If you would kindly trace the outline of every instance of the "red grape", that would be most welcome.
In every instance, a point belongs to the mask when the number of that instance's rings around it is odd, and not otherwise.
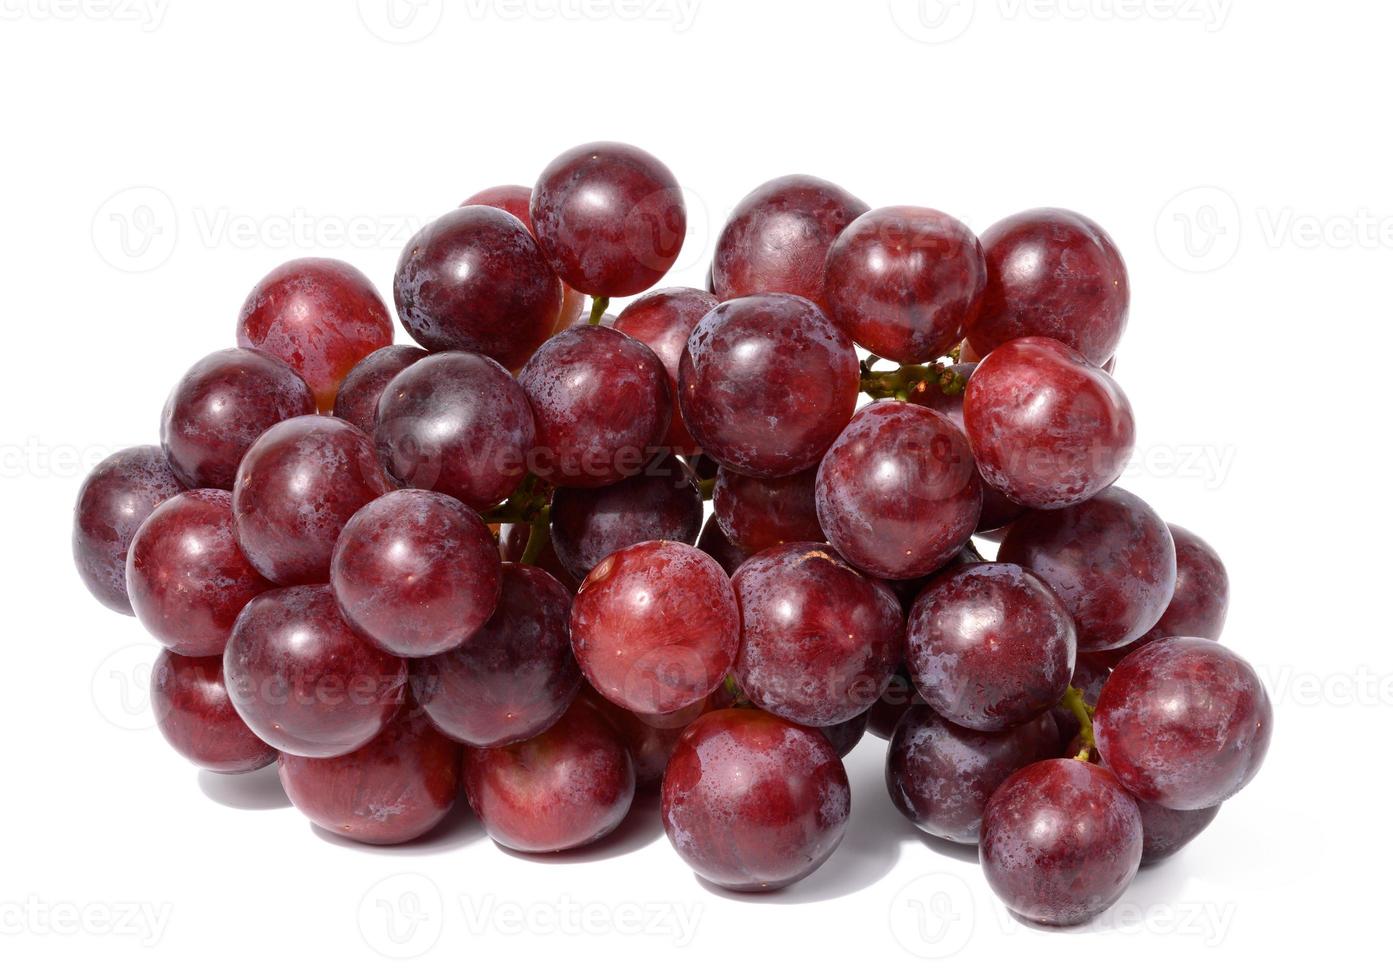
[[[601,713],[612,725],[628,750],[635,768],[638,789],[652,789],[660,785],[668,761],[684,729],[693,721],[709,710],[714,710],[714,705],[722,691],[720,687],[708,698],[668,714],[638,714],[615,705],[586,685],[579,696]]]
[[[901,663],[897,667],[887,688],[870,710],[868,729],[871,733],[883,739],[890,739],[895,728],[905,713],[913,706],[924,704],[908,675],[907,668]]]
[[[178,494],[158,506],[139,528],[130,544],[126,573],[128,592],[133,611],[145,629],[162,645],[187,657],[220,656],[239,612],[254,596],[273,587],[248,561],[236,541],[231,494],[221,490],[195,490]]]
[[[684,730],[663,777],[661,809],[664,828],[676,851],[699,876],[713,883],[736,891],[767,891],[787,886],[809,875],[827,860],[842,840],[850,814],[850,792],[846,772],[831,744],[821,733],[756,710],[736,708],[707,713]]]
[[[358,511],[345,527],[334,550],[330,574],[334,592],[347,621],[375,643],[398,656],[419,657],[442,653],[463,644],[494,614],[501,588],[501,560],[495,540],[476,513],[452,497],[423,490],[399,490],[379,498]]]
[[[1125,329],[1129,300],[1128,272],[1116,246],[1103,229],[1085,217],[1067,210],[1050,208],[1028,211],[1003,219],[981,235],[989,276],[982,311],[968,329],[968,338],[977,353],[984,356],[1006,342],[1028,336],[1051,337],[1070,346],[1097,366],[1110,359]]]
[[[598,297],[633,296],[653,286],[675,263],[686,235],[686,212],[682,192],[669,168],[639,148],[620,143],[596,142],[575,147],[549,163],[533,189],[530,211],[537,239],[558,276],[579,291]]]
[[[241,309],[237,327],[238,344],[285,361],[310,385],[321,412],[333,407],[338,387],[353,367],[370,353],[391,343],[394,329],[386,304],[368,278],[348,263],[328,258],[306,258],[289,261],[273,270],[255,286]]]
[[[868,728],[870,717],[870,709],[854,717],[834,725],[822,726],[818,729],[827,739],[839,757],[844,758],[861,742]]]
[[[232,490],[240,460],[258,436],[273,425],[291,417],[315,414],[315,397],[303,379],[281,361],[250,350],[235,348],[212,353],[195,364],[176,385],[164,407],[161,425],[161,442],[171,468],[185,486]]]
[[[375,647],[354,632],[341,616],[328,585],[307,585],[279,589],[257,597],[243,610],[227,643],[223,661],[226,683],[239,715],[255,734],[278,750],[302,756],[328,758],[354,751],[378,736],[402,704],[407,678],[407,663]]]
[[[354,366],[340,386],[333,407],[333,415],[354,425],[370,436],[375,432],[377,409],[382,392],[393,378],[406,368],[427,356],[428,352],[421,348],[402,345],[393,345],[376,350]]]
[[[925,575],[945,565],[969,540],[981,514],[981,482],[965,437],[948,419],[931,410],[892,400],[874,402],[859,411],[835,442],[820,465],[817,478],[817,510],[822,528],[833,546],[853,564],[871,574],[888,579],[908,579]]]
[[[1142,821],[1143,835],[1142,866],[1152,864],[1171,856],[1197,837],[1216,817],[1220,809],[1219,805],[1197,810],[1172,810],[1139,800],[1138,806]]]
[[[525,553],[532,534],[533,524],[503,524],[498,527],[499,547],[500,554],[505,562],[520,562]],[[548,573],[567,589],[568,594],[574,594],[581,583],[566,570],[556,553],[551,535],[547,536],[532,564]]]
[[[698,549],[713,557],[721,566],[728,576],[733,576],[737,569],[752,555],[730,542],[713,515],[707,521],[697,542]]]
[[[815,491],[817,470],[811,469],[785,477],[760,479],[721,468],[717,474],[713,497],[714,515],[726,537],[739,548],[752,554],[780,544],[801,541],[820,541],[825,539],[817,517]]]
[[[682,414],[692,435],[722,465],[754,477],[786,476],[812,467],[852,417],[859,391],[859,364],[851,341],[811,301],[788,295],[766,295],[733,300],[721,304],[700,320],[683,354],[679,375],[679,397]]]
[[[182,656],[163,649],[153,665],[151,681],[151,706],[159,729],[169,744],[184,757],[199,767],[213,772],[235,774],[258,770],[275,761],[278,753],[255,735],[237,714],[225,684],[221,659]]]
[[[902,363],[917,364],[941,356],[956,346],[980,309],[987,276],[982,249],[971,229],[944,213],[923,207],[884,207],[862,214],[843,230],[827,253],[824,285],[827,309],[832,317],[861,346],[878,355]]]
[[[106,607],[127,615],[133,614],[126,583],[126,562],[131,541],[145,519],[162,503],[185,489],[169,466],[162,450],[154,446],[141,446],[118,451],[97,465],[82,484],[74,511],[72,550],[79,575],[90,592]]]
[[[647,345],[661,360],[667,373],[674,407],[666,443],[675,453],[698,453],[699,447],[688,430],[677,405],[680,360],[692,332],[700,320],[718,304],[709,292],[683,287],[655,290],[643,296],[625,308],[613,322],[614,328]]]
[[[730,581],[714,559],[690,546],[678,542],[650,541],[627,547],[607,557],[587,576],[574,600],[571,617],[571,638],[576,658],[591,684],[607,699],[629,710],[645,713],[667,713],[700,701],[719,685],[731,668],[740,636],[739,611]]]

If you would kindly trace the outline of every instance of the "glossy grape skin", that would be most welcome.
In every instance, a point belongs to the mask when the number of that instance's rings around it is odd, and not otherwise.
[[[307,757],[328,758],[354,751],[375,738],[400,709],[407,684],[407,663],[372,645],[353,631],[341,615],[328,585],[303,585],[274,590],[256,598],[243,610],[227,643],[222,662],[227,688],[240,716],[258,737],[280,751]]]
[[[185,489],[169,466],[163,451],[157,446],[140,446],[121,450],[109,456],[96,466],[82,483],[74,510],[72,549],[75,564],[84,585],[107,609],[133,616],[126,580],[126,561],[131,542],[143,522],[159,505]]]
[[[322,829],[359,842],[376,845],[393,845],[416,839],[437,826],[453,808],[459,794],[462,748],[434,729],[421,712],[408,705],[375,739],[353,752],[332,758],[307,758],[283,753],[278,768],[281,784],[294,807]]]
[[[718,304],[710,292],[682,287],[655,290],[643,296],[626,307],[613,322],[614,328],[648,346],[660,359],[667,373],[674,407],[666,443],[675,453],[697,453],[700,448],[689,432],[677,406],[680,360],[692,332],[703,317]]]
[[[843,839],[850,812],[850,792],[846,772],[830,742],[819,732],[753,709],[733,708],[705,714],[683,732],[664,775],[661,800],[662,821],[668,837],[678,853],[699,876],[719,886],[738,891],[767,891],[785,887],[811,874],[826,861]]]
[[[706,522],[697,543],[698,549],[713,557],[721,566],[728,576],[733,576],[738,568],[753,555],[730,542],[713,514]]]
[[[736,205],[718,239],[710,274],[710,288],[722,301],[757,294],[790,293],[824,306],[823,289],[824,268],[828,249],[845,227],[869,208],[867,204],[831,182],[807,175],[790,175],[769,180],[752,191]]]
[[[371,437],[375,431],[377,409],[382,393],[393,378],[406,368],[428,356],[428,352],[421,348],[404,345],[392,345],[375,351],[354,366],[338,389],[333,408],[333,416],[344,419]]]
[[[824,545],[803,542],[778,546],[759,553],[743,564],[732,580],[740,610],[741,636],[733,674],[740,689],[755,706],[795,723],[818,727],[842,723],[868,710],[884,692],[904,651],[904,621],[898,600],[884,584],[861,574]]]
[[[319,416],[305,416],[284,421],[263,433],[244,456],[233,492],[232,503],[239,545],[249,561],[265,578],[282,585],[328,581],[332,551],[343,526],[362,506],[393,489],[370,440],[364,433],[341,419]]]
[[[917,688],[931,708],[950,722],[979,731],[1001,731],[1021,725],[1047,711],[1062,698],[1075,669],[1076,632],[1068,610],[1043,581],[1016,565],[980,562],[945,574],[931,582],[914,603],[907,627],[906,662]]]
[[[631,711],[654,714],[671,712],[700,701],[714,690],[731,670],[740,636],[739,611],[730,581],[715,559],[690,546],[676,542],[650,541],[627,547],[605,558],[583,582],[572,606],[571,639],[575,656],[591,685],[605,698]]]
[[[1153,864],[1170,857],[1192,841],[1210,825],[1218,814],[1221,805],[1195,810],[1170,810],[1138,799],[1137,803],[1142,820],[1143,838],[1142,867]]]
[[[497,361],[469,352],[447,352],[429,356],[402,370],[388,383],[378,403],[375,430],[376,449],[391,474],[403,485],[443,493],[483,511],[510,497],[527,474],[526,462],[535,440],[535,426],[529,401],[516,380]]]
[[[812,469],[781,478],[760,479],[723,468],[717,474],[712,500],[714,515],[727,539],[741,549],[752,554],[780,544],[801,541],[821,541],[824,537],[817,517],[815,492],[817,471]]]
[[[490,357],[510,370],[517,370],[553,331],[562,307],[562,287],[545,260],[538,245],[524,224],[500,208],[470,205],[449,212],[419,231],[408,243],[399,259],[394,282],[395,304],[404,328],[427,351],[466,351]]]
[[[152,711],[162,735],[179,754],[202,769],[225,774],[238,774],[258,770],[275,761],[278,753],[254,734],[237,714],[224,682],[222,661],[218,658],[186,657],[162,649],[152,668],[150,697]]]
[[[1167,524],[1176,547],[1177,575],[1174,593],[1159,622],[1141,638],[1118,650],[1100,653],[1099,657],[1114,665],[1129,653],[1157,639],[1178,636],[1198,637],[1213,640],[1219,640],[1227,616],[1230,588],[1227,571],[1217,552],[1199,536],[1175,524]]]
[[[1108,666],[1099,662],[1093,655],[1079,655],[1076,660],[1073,676],[1069,685],[1079,690],[1086,704],[1091,707],[1095,706],[1110,670]],[[1060,734],[1060,749],[1066,751],[1068,747],[1080,733],[1080,724],[1072,710],[1062,705],[1058,705],[1050,710]]]
[[[465,785],[468,800],[490,837],[503,846],[522,852],[555,852],[584,846],[611,833],[627,815],[635,794],[635,772],[633,763],[617,732],[597,709],[578,698],[556,724],[535,738],[501,747],[465,749]]]
[[[966,432],[984,480],[1012,501],[1034,509],[1059,509],[1087,500],[1119,479],[1135,446],[1135,424],[1129,400],[1114,379],[1063,344],[1047,338],[1029,337],[1004,344],[979,365],[968,384],[964,400]]]
[[[1157,623],[1170,601],[1176,584],[1175,547],[1166,524],[1142,499],[1115,486],[1085,502],[1062,510],[1032,511],[1011,525],[999,550],[997,560],[1021,565],[1043,579],[1058,595],[1075,619],[1080,653],[1114,649],[1140,637]]]
[[[956,346],[981,307],[987,274],[982,248],[971,230],[951,216],[926,207],[882,207],[861,215],[842,231],[827,253],[824,286],[826,307],[832,317],[859,345],[880,356],[901,363],[916,364],[938,358]]]
[[[233,348],[210,354],[194,365],[173,389],[164,407],[161,424],[161,443],[173,472],[188,487],[232,490],[241,458],[260,434],[282,420],[315,413],[315,396],[305,381],[283,362],[252,350]]]
[[[979,841],[983,813],[992,794],[1012,774],[1038,761],[1055,756],[1060,738],[1053,718],[1047,713],[1016,727],[994,732],[981,732],[955,725],[924,705],[914,705],[903,714],[891,737],[885,765],[886,784],[893,804],[912,822],[929,835],[953,842],[975,844]]]
[[[695,545],[701,529],[703,512],[701,491],[683,463],[671,461],[666,466],[654,468],[611,485],[592,489],[558,487],[551,503],[551,542],[561,563],[574,578],[582,581],[596,565],[615,551],[648,540],[668,540]]]
[[[650,288],[674,265],[685,239],[687,220],[683,194],[672,172],[653,156],[636,147],[614,142],[594,142],[572,148],[554,159],[541,174],[533,190],[530,209],[535,235],[557,276],[579,291],[597,297],[631,296]]]
[[[1129,655],[1113,671],[1099,696],[1094,722],[1098,749],[1105,763],[1136,798],[1174,810],[1197,810],[1217,805],[1238,792],[1257,774],[1271,742],[1273,708],[1260,679],[1248,663],[1218,643],[1200,638],[1169,638],[1156,641]]]
[[[981,480],[964,436],[948,419],[931,410],[892,400],[871,403],[859,411],[835,442],[820,465],[817,477],[817,512],[828,541],[853,564],[874,576],[893,580],[921,577],[945,565],[969,540],[979,520],[982,504]]]
[[[219,656],[242,608],[256,595],[273,587],[249,562],[236,542],[231,494],[221,490],[194,490],[178,494],[156,507],[131,540],[126,567],[127,590],[135,616],[156,641],[173,651],[191,657]]]
[[[822,726],[818,729],[827,739],[839,757],[844,759],[862,740],[868,729],[870,717],[870,709],[854,717],[831,726]]]
[[[1027,920],[1050,926],[1076,925],[1090,920],[1115,903],[1133,879],[1140,865],[1143,843],[1142,823],[1136,803],[1112,774],[1101,767],[1071,759],[1052,759],[1036,762],[1007,779],[991,797],[982,817],[980,851],[981,863],[991,889],[1013,911]]]
[[[413,663],[413,686],[417,700],[434,724],[453,740],[477,747],[492,747],[524,740],[544,732],[565,712],[581,687],[581,674],[571,654],[568,631],[571,594],[543,569],[506,562],[502,567],[502,587],[497,610],[487,623],[459,648]]]
[[[610,327],[578,325],[551,338],[529,361],[518,378],[533,410],[536,426],[536,450],[530,455],[529,466],[538,477],[558,486],[595,487],[611,484],[642,471],[645,460],[663,447],[674,408],[665,371],[659,358],[643,344]]]
[[[1029,336],[1051,337],[1068,345],[1096,365],[1103,365],[1113,354],[1125,329],[1130,295],[1127,271],[1117,247],[1103,229],[1085,217],[1063,209],[1047,208],[1023,212],[1000,221],[980,236],[989,275],[981,312],[969,327],[967,337],[976,353],[984,357],[1008,341]]]
[[[244,303],[237,324],[238,345],[283,360],[310,385],[320,411],[327,411],[334,405],[337,388],[355,365],[374,351],[392,343],[393,329],[391,316],[380,294],[362,272],[345,262],[324,258],[292,259],[273,270],[254,287]]]
[[[431,656],[456,648],[476,633],[494,613],[501,589],[501,561],[496,542],[478,515],[456,499],[429,491],[409,489],[386,494],[364,507],[346,525],[333,552],[331,582],[343,615],[359,631],[386,650],[403,657]]]
[[[692,435],[721,465],[755,477],[785,477],[814,466],[851,418],[859,392],[859,362],[850,339],[811,301],[789,295],[763,295],[724,302],[703,317],[688,342],[679,370],[679,399],[682,415]]]

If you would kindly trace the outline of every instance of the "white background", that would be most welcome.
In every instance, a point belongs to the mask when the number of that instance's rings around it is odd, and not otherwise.
[[[1393,232],[1387,47],[1393,16],[1386,4],[1203,0],[984,0],[950,3],[585,0],[400,0],[394,29],[386,1],[0,0],[1,268],[5,285],[2,403],[3,801],[0,818],[0,960],[7,975],[182,977],[211,969],[246,975],[541,975],[546,968],[618,976],[721,973],[844,976],[993,968],[1174,977],[1179,969],[1330,968],[1379,954],[1386,916],[1389,722],[1387,400]],[[154,440],[166,390],[198,356],[234,343],[234,318],[246,290],[272,266],[300,254],[330,254],[359,264],[388,296],[396,255],[410,230],[484,186],[531,180],[556,152],[596,137],[634,141],[664,159],[688,188],[692,233],[673,283],[700,285],[716,229],[732,204],[763,179],[800,170],[838,181],[873,204],[926,204],[957,214],[977,229],[1029,205],[1066,205],[1098,219],[1118,241],[1130,265],[1134,304],[1118,372],[1139,414],[1139,462],[1122,482],[1220,549],[1235,582],[1226,642],[1259,666],[1278,708],[1267,768],[1199,841],[1166,866],[1144,872],[1116,911],[1070,934],[1029,929],[1004,915],[968,854],[925,844],[892,809],[881,786],[882,742],[869,738],[850,758],[854,817],[845,844],[816,876],[780,895],[742,900],[704,889],[669,848],[647,806],[610,842],[582,855],[527,860],[499,851],[467,814],[421,845],[372,851],[318,834],[284,802],[271,771],[239,781],[201,777],[162,743],[143,704],[152,648],[134,621],[102,610],[81,588],[68,557],[70,506],[86,467],[116,447]]]

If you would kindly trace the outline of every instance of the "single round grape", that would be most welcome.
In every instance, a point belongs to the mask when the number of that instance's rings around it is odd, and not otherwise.
[[[352,368],[370,353],[392,343],[393,321],[381,296],[365,275],[348,263],[328,258],[303,258],[289,261],[274,269],[254,287],[244,303],[237,324],[238,345],[278,358],[296,371],[311,387],[320,410],[328,412],[334,404],[337,390]]]
[[[468,640],[488,621],[497,607],[501,586],[501,559],[493,537],[477,514],[454,498],[428,491],[410,489],[390,492],[362,508],[345,526],[333,553],[330,581],[344,616],[358,630],[384,649],[403,657],[424,657],[449,651]]]
[[[835,442],[820,465],[817,477],[817,512],[828,541],[855,566],[881,578],[908,579],[923,576],[943,566],[969,541],[980,517],[982,502],[981,480],[965,437],[948,419],[931,410],[892,400],[871,403],[859,411]]]
[[[741,691],[757,706],[789,721],[816,727],[840,724],[870,709],[887,687],[904,650],[904,620],[898,600],[886,586],[851,567],[823,544],[795,543],[764,550],[743,564],[732,580],[740,611],[741,635],[733,674]]]
[[[613,322],[614,328],[648,346],[661,359],[667,374],[674,407],[666,443],[675,453],[698,453],[699,447],[688,430],[677,405],[680,360],[692,332],[703,317],[718,304],[715,297],[708,292],[684,287],[676,287],[649,292],[626,307]]]
[[[332,551],[343,526],[362,506],[393,489],[370,440],[364,433],[340,418],[305,416],[278,423],[257,439],[242,460],[232,498],[238,543],[249,561],[265,578],[282,585],[328,581]]]
[[[839,757],[844,758],[861,742],[868,728],[870,717],[870,709],[848,720],[829,726],[822,726],[818,729],[827,739]]]
[[[231,490],[243,455],[260,434],[282,420],[315,413],[315,396],[305,381],[283,362],[252,350],[234,348],[212,353],[195,364],[173,389],[165,405],[161,425],[161,442],[170,466],[181,482],[190,487]]]
[[[72,546],[74,561],[84,585],[107,608],[128,615],[133,614],[126,581],[126,563],[131,541],[146,518],[161,504],[185,490],[169,466],[163,450],[155,446],[140,446],[118,451],[100,462],[85,479],[80,489],[74,511]]]
[[[1085,703],[1090,707],[1094,707],[1110,672],[1109,668],[1100,662],[1092,655],[1078,655],[1070,685],[1079,690]],[[1050,710],[1060,734],[1060,749],[1067,752],[1067,748],[1080,735],[1080,723],[1071,709],[1063,705],[1057,705]]]
[[[1153,864],[1171,856],[1193,840],[1211,824],[1219,812],[1219,805],[1197,810],[1172,810],[1139,800],[1137,802],[1142,821],[1143,839],[1142,867]]]
[[[829,741],[820,733],[754,709],[733,708],[712,712],[696,720],[683,732],[666,770],[662,784],[661,813],[666,834],[680,856],[702,879],[735,891],[767,891],[785,887],[809,875],[828,859],[842,840],[850,816],[850,790],[845,768]]]
[[[673,409],[667,378],[661,360],[643,344],[610,327],[575,326],[551,338],[529,361],[518,378],[531,405],[536,423],[536,447],[528,462],[535,475],[557,486],[594,487],[608,485],[642,471],[644,462],[664,445]]]
[[[816,542],[824,539],[816,509],[816,468],[785,477],[762,479],[744,475],[721,467],[717,475],[713,495],[714,515],[727,539],[744,551],[754,554],[776,545],[802,541]]]
[[[714,515],[706,521],[697,543],[698,549],[713,557],[729,576],[733,576],[738,568],[752,555],[734,544],[728,539]]]
[[[908,819],[926,833],[945,840],[969,844],[978,843],[983,813],[992,794],[1012,774],[1038,761],[1055,756],[1060,739],[1053,718],[1047,713],[1013,728],[989,732],[977,731],[952,724],[925,705],[914,705],[905,712],[892,733],[885,766],[886,783],[892,802]]]
[[[1174,592],[1176,577],[1175,547],[1167,526],[1143,500],[1115,486],[1084,502],[1064,510],[1032,511],[1011,525],[997,555],[1000,561],[1021,565],[1045,581],[1057,594],[1075,619],[1080,653],[1114,649],[1142,636],[1160,619]]]
[[[582,581],[596,565],[615,551],[644,541],[667,540],[695,545],[701,528],[703,512],[701,491],[684,465],[676,461],[669,466],[652,469],[605,487],[590,489],[561,487],[554,492],[551,507],[551,542],[561,563],[573,577]]]
[[[414,663],[413,684],[417,700],[435,725],[453,740],[480,748],[501,745],[528,739],[546,730],[565,712],[581,687],[581,674],[571,654],[568,630],[571,595],[563,586],[540,568],[506,562],[502,567],[502,588],[497,610],[487,623],[459,648]]]
[[[306,585],[279,589],[257,597],[243,610],[228,641],[222,663],[227,686],[238,713],[256,735],[280,751],[307,757],[328,758],[354,751],[376,738],[402,705],[407,679],[407,663],[368,643],[344,622],[328,585]]]
[[[1102,228],[1083,216],[1063,209],[1047,208],[1023,212],[996,223],[980,237],[987,264],[988,280],[981,312],[968,329],[968,339],[977,354],[984,356],[1011,340],[1032,336],[1050,337],[1065,343],[1097,366],[1107,362],[1118,345],[1126,325],[1130,293],[1126,267],[1115,244]]]
[[[913,706],[924,704],[923,699],[918,693],[908,675],[907,668],[901,663],[897,668],[885,691],[870,710],[868,729],[871,733],[882,739],[890,739],[896,726],[905,713]]]
[[[374,351],[356,365],[340,385],[333,407],[333,415],[350,423],[371,437],[375,433],[377,409],[382,392],[401,371],[427,356],[428,352],[421,348],[403,345],[393,345]]]
[[[278,753],[255,735],[237,714],[225,685],[221,658],[185,657],[162,649],[152,668],[150,697],[152,710],[159,728],[168,743],[182,756],[201,768],[217,773],[238,774],[258,770],[275,761]]]
[[[353,752],[332,758],[307,758],[283,753],[278,768],[281,784],[294,807],[320,828],[358,842],[376,845],[400,844],[420,837],[438,825],[452,809],[459,794],[462,748],[434,729],[421,711],[409,707],[399,713],[375,739]]]
[[[710,288],[722,301],[757,294],[786,293],[801,296],[824,307],[824,268],[828,249],[845,227],[869,208],[867,204],[831,182],[807,175],[790,175],[769,180],[752,191],[736,205],[720,235],[709,274]]]
[[[599,297],[631,296],[650,288],[674,265],[685,239],[687,220],[682,191],[671,171],[656,158],[637,147],[611,142],[595,142],[572,148],[549,163],[533,189],[530,211],[537,239],[557,275],[580,292]]]
[[[667,713],[702,700],[720,684],[732,666],[740,636],[739,612],[731,582],[715,560],[691,546],[676,542],[650,540],[615,552],[594,568],[582,584],[571,609],[571,638],[575,655],[589,682],[606,698],[624,708],[643,713]]]
[[[396,308],[406,331],[429,351],[468,351],[489,357],[516,371],[553,331],[562,306],[562,288],[525,225],[506,212],[495,207],[469,206],[450,211],[416,233],[406,246],[397,265],[394,286]]]
[[[555,725],[531,739],[502,747],[465,749],[465,785],[468,800],[490,837],[503,846],[522,852],[555,852],[584,846],[608,835],[625,819],[635,795],[635,772],[633,763],[617,732],[603,716],[583,699],[577,699]]]
[[[274,586],[257,572],[236,543],[231,494],[221,490],[194,490],[178,494],[158,506],[139,528],[130,544],[126,570],[127,590],[135,616],[157,642],[177,653],[193,657],[220,656],[237,616],[252,598]]]
[[[906,662],[916,686],[928,705],[950,722],[979,731],[1001,731],[1016,727],[1050,710],[1064,695],[1076,666],[1076,631],[1068,610],[1043,581],[1017,565],[980,562],[943,575],[931,582],[915,602],[908,621]]]
[[[1222,645],[1202,638],[1169,638],[1153,642],[1128,656],[1114,669],[1103,688],[1096,707],[1094,722],[1098,750],[1106,764],[1137,799],[1175,810],[1202,810],[1225,801],[1249,783],[1262,765],[1271,739],[1274,712],[1261,680],[1248,663]]]
[[[882,207],[861,215],[843,230],[827,253],[824,286],[828,313],[859,345],[880,356],[901,363],[916,364],[939,357],[957,345],[980,310],[987,274],[982,248],[972,231],[956,219],[939,211],[920,207]]]
[[[511,496],[527,474],[527,457],[535,442],[535,427],[528,399],[515,379],[498,363],[477,353],[447,352],[428,357],[399,372],[386,387],[378,403],[375,436],[377,450],[389,471],[403,485],[447,494],[478,510],[486,510]]]
[[[1096,765],[1069,759],[1047,759],[1033,764],[1009,777],[992,795],[982,817],[980,851],[981,863],[991,889],[1013,912],[1030,921],[1052,926],[1076,925],[1091,920],[1116,902],[1136,875],[1142,855],[1142,825],[1137,805],[1111,773]]]
[[[964,401],[966,432],[984,480],[1012,501],[1034,509],[1059,509],[1088,499],[1118,480],[1130,458],[1135,444],[1135,423],[1129,401],[1114,379],[1060,342],[1046,338],[1030,337],[1008,342],[983,361],[969,380]]]
[[[699,322],[684,352],[679,373],[679,398],[682,415],[693,437],[721,465],[757,478],[786,476],[813,467],[851,419],[859,392],[859,364],[852,342],[813,302],[789,295],[764,295],[722,302]]]

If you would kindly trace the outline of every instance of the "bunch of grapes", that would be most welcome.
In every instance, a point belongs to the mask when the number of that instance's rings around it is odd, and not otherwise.
[[[851,814],[844,757],[869,729],[890,740],[885,773],[893,803],[930,836],[978,845],[990,887],[1019,915],[1049,925],[1083,922],[1115,902],[1139,869],[1189,842],[1258,770],[1271,738],[1272,707],[1252,667],[1217,642],[1229,604],[1226,570],[1212,548],[1115,485],[1134,446],[1133,410],[1111,372],[1129,303],[1126,267],[1108,234],[1078,213],[1041,209],[1006,218],[979,237],[952,216],[922,207],[872,208],[834,184],[801,175],[766,182],[738,204],[719,238],[707,288],[653,288],[674,263],[687,231],[682,191],[663,163],[633,146],[596,142],[553,160],[534,185],[486,189],[422,229],[404,249],[393,280],[396,314],[417,346],[394,345],[391,312],[365,276],[342,262],[308,258],[278,267],[254,287],[238,317],[236,347],[205,356],[177,383],[163,411],[160,445],[124,450],[102,463],[81,488],[73,546],[84,582],[107,607],[137,617],[161,645],[151,699],[163,734],[179,753],[212,772],[243,773],[275,763],[289,800],[318,826],[356,840],[387,845],[427,834],[463,796],[496,842],[522,852],[581,848],[616,829],[639,791],[660,791],[662,821],[675,851],[703,878],[731,890],[772,890],[810,875],[837,849]],[[637,296],[615,317],[610,299]]]

